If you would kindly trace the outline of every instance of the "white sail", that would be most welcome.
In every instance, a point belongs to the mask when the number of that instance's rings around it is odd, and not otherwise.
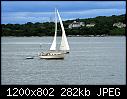
[[[57,30],[57,19],[56,12],[56,8],[55,10],[55,33],[54,38],[52,44],[50,48],[50,50],[56,50],[56,42]]]
[[[60,50],[67,51],[69,51],[70,50],[67,39],[64,28],[62,21],[62,20],[58,11],[57,9],[58,18],[59,18],[62,31],[62,38],[60,46]]]

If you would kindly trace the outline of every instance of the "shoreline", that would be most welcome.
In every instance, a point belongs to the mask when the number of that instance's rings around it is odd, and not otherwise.
[[[111,35],[107,36],[109,35],[103,36],[97,35],[99,36],[87,35],[89,36],[83,35],[85,36],[80,35],[76,36],[77,35],[73,35],[71,36],[66,36],[69,37],[126,37],[126,35]],[[0,36],[3,37],[54,37],[52,36]],[[62,36],[57,36],[60,37]]]

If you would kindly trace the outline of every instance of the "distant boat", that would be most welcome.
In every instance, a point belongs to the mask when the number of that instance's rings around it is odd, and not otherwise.
[[[48,59],[63,59],[65,55],[63,54],[68,53],[69,53],[70,48],[69,47],[69,46],[65,32],[61,17],[60,16],[60,15],[57,9],[55,9],[55,33],[53,41],[49,51],[45,52],[43,52],[39,53],[39,57],[41,58]],[[62,39],[60,45],[60,47],[57,51],[56,47],[56,43],[57,31],[57,14],[60,22],[60,23],[62,31]]]
[[[34,59],[34,57],[33,56],[30,56],[26,57],[26,59]]]

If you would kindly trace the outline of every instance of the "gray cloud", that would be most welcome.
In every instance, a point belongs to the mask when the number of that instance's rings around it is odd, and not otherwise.
[[[50,1],[46,2],[37,1],[39,2],[31,1],[2,1],[2,23],[25,23],[29,21],[34,22],[40,22],[53,21],[54,19],[54,7],[57,5],[59,9],[60,14],[63,20],[66,20],[80,18],[89,18],[99,16],[104,16],[117,15],[124,14],[126,13],[125,2],[123,1],[121,2],[117,1],[101,1],[103,2],[97,1],[76,1],[72,2],[66,1]]]

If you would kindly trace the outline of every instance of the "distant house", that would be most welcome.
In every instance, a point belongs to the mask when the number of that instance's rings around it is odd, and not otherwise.
[[[95,23],[89,23],[91,24],[86,24],[86,27],[94,27],[95,25]]]
[[[117,23],[115,23],[114,22],[113,27],[115,26],[119,28],[127,27],[125,26],[127,25],[120,22]]]
[[[82,27],[80,26],[85,26],[84,22],[79,22],[73,21],[73,23],[72,23],[67,27],[71,29],[73,28]]]

